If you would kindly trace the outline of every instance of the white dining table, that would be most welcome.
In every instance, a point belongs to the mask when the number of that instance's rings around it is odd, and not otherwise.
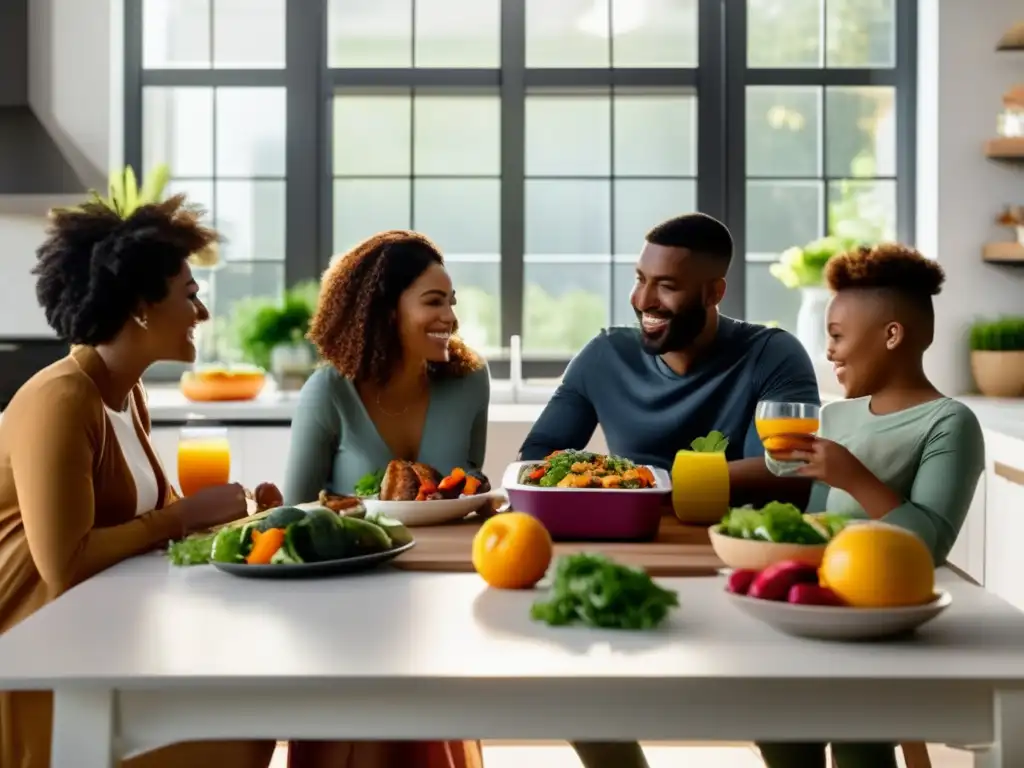
[[[548,627],[529,620],[529,607],[541,592],[489,590],[474,574],[411,573],[387,568],[359,575],[304,581],[239,579],[208,567],[174,568],[156,554],[136,558],[88,580],[0,637],[0,689],[54,689],[53,768],[110,768],[118,759],[176,741],[226,738],[688,740],[916,740],[991,745],[978,759],[993,768],[1024,767],[1024,615],[982,589],[945,573],[940,581],[953,595],[952,607],[910,639],[851,644],[793,639],[742,614],[722,596],[722,578],[663,579],[659,582],[679,592],[681,606],[662,629],[638,632]]]

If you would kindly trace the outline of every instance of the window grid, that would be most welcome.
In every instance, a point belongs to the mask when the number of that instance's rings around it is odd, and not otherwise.
[[[287,87],[286,280],[290,284],[317,277],[333,253],[332,206],[331,101],[335,92],[350,88],[431,88],[452,95],[488,87],[498,90],[501,102],[501,338],[505,345],[512,334],[522,334],[525,238],[525,98],[528,89],[551,87],[606,89],[612,93],[612,120],[615,94],[635,87],[690,88],[697,93],[697,208],[724,220],[735,235],[738,255],[729,274],[730,289],[722,310],[737,316],[743,316],[745,287],[745,95],[747,85],[887,85],[895,87],[897,129],[896,166],[896,179],[898,237],[913,241],[914,166],[913,147],[916,88],[916,0],[896,0],[896,66],[888,69],[748,69],[746,59],[746,2],[698,1],[698,68],[527,68],[526,63],[526,0],[503,0],[500,13],[501,60],[499,68],[330,68],[327,64],[327,0],[288,0],[285,69],[216,69],[142,69],[143,20],[140,0],[125,3],[125,161],[140,169],[142,161],[142,93],[144,86]],[[566,359],[526,361],[523,372],[528,376],[560,375]],[[495,376],[507,375],[507,364],[499,359],[491,366]],[[608,177],[615,206],[614,181],[635,178],[614,176],[614,168]],[[609,35],[609,58],[614,63],[614,43]],[[613,207],[611,249],[614,255],[614,211]],[[417,179],[449,178],[441,174]]]

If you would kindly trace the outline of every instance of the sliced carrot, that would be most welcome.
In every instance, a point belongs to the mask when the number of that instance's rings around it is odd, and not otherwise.
[[[546,474],[546,470],[544,466],[540,466],[532,472],[530,473],[529,478],[532,480],[538,480]]]
[[[468,475],[463,489],[463,494],[470,496],[476,494],[481,484],[480,480],[472,475]]]
[[[272,558],[284,543],[285,535],[285,529],[273,528],[263,532],[253,529],[253,546],[246,559],[246,563],[261,565],[270,563]]]
[[[419,489],[416,499],[418,501],[422,501],[427,500],[427,497],[436,492],[439,489],[431,483],[422,483]]]
[[[637,474],[644,484],[650,487],[655,487],[655,479],[653,474],[649,468],[645,466],[638,466],[636,469]]]
[[[451,472],[449,475],[441,480],[438,486],[438,490],[447,490],[459,486],[466,478],[466,474],[463,469],[456,467]]]

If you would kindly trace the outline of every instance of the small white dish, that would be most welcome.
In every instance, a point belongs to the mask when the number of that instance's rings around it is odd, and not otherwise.
[[[383,501],[376,499],[364,499],[363,503],[367,512],[384,515],[399,522],[408,527],[436,525],[457,521],[482,508],[493,497],[494,491],[470,496],[464,496],[454,499],[447,499],[423,501]]]
[[[952,604],[952,596],[944,590],[936,590],[935,598],[928,603],[918,606],[894,608],[862,608],[796,605],[784,602],[765,600],[723,592],[730,602],[749,616],[763,622],[779,632],[798,637],[837,641],[877,640],[910,632],[932,620]]]

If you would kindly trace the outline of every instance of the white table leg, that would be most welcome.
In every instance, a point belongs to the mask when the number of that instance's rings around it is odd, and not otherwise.
[[[994,701],[994,742],[990,750],[975,753],[975,768],[1016,768],[1024,765],[1024,691],[1016,690],[1004,690],[995,692]]]
[[[115,730],[115,692],[111,690],[69,687],[56,689],[54,693],[54,710],[52,742],[51,768],[116,768],[114,744]]]

